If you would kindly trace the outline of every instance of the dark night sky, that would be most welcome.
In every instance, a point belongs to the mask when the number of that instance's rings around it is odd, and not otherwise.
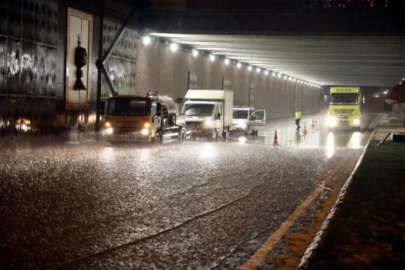
[[[151,0],[154,7],[162,8],[187,9],[251,9],[264,10],[278,8],[276,9],[317,8],[396,8],[405,8],[405,1],[401,0],[287,0],[289,1],[281,0],[248,0],[250,1],[242,0],[203,0],[205,1],[197,0]]]

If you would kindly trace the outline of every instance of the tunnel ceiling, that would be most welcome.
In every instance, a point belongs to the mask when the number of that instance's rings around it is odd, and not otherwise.
[[[323,85],[348,85],[365,86],[388,87],[396,85],[405,75],[405,37],[401,36],[317,36],[289,36],[275,35],[271,36],[245,35],[215,35],[154,33],[153,35],[166,38],[181,44],[186,44],[198,49],[225,56],[230,59],[237,60],[241,62],[275,71]]]

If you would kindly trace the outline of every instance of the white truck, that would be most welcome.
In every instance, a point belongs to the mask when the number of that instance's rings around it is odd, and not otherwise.
[[[192,137],[198,137],[205,136],[211,139],[217,139],[221,133],[224,138],[228,135],[232,122],[233,100],[233,91],[227,90],[188,90],[185,96],[185,101],[182,112],[184,115],[185,126],[188,134]]]

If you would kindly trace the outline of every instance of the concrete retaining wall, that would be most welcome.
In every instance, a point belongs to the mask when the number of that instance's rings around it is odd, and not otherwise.
[[[259,74],[254,70],[248,72],[246,64],[240,69],[236,68],[236,63],[232,63],[226,66],[223,58],[217,56],[215,62],[211,62],[208,55],[200,51],[200,56],[193,58],[190,48],[183,48],[174,53],[170,51],[168,42],[163,41],[156,40],[148,46],[144,46],[141,41],[138,41],[137,50],[136,94],[142,95],[151,90],[177,98],[184,96],[188,88],[188,75],[190,71],[193,75],[192,87],[203,89],[221,89],[224,84],[224,89],[231,89],[235,92],[234,105],[249,106],[249,90],[253,96],[251,105],[258,109],[266,109],[269,118],[292,117],[296,106],[303,108],[304,113],[315,113],[320,111],[323,91],[321,89],[305,86],[268,75],[267,77],[263,72]]]

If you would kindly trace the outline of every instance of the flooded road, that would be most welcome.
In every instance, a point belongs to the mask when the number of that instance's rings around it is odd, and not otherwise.
[[[226,142],[214,142],[200,141],[159,145],[144,145],[96,143],[30,146],[3,147],[0,153],[1,202],[0,211],[0,237],[5,240],[0,243],[0,269],[238,269],[264,242],[322,182],[322,177],[342,160],[358,157],[369,136],[369,132],[328,132],[319,117],[317,122],[306,118],[306,132],[296,131],[292,121],[272,122],[260,131],[258,138],[249,138],[241,144],[237,136]],[[277,129],[278,146],[274,146],[274,133]]]

